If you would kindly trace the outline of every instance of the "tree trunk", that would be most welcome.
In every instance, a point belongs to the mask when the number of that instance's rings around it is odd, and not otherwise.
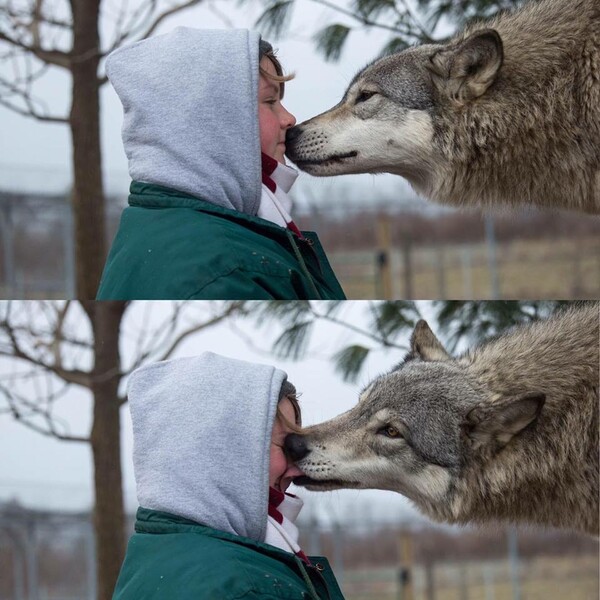
[[[72,196],[76,241],[76,294],[79,299],[94,299],[98,286],[106,255],[105,213],[101,158],[98,67],[99,59],[98,55],[99,45],[98,24],[100,0],[71,0],[73,23],[72,103],[70,116],[73,156],[73,191]]]
[[[125,528],[122,485],[120,435],[120,406],[118,394],[120,375],[119,335],[121,322],[126,306],[125,302],[90,302],[83,305],[92,322],[94,336],[95,362],[93,369],[92,390],[94,399],[93,420],[91,439],[94,467],[95,500],[94,521],[96,540],[98,590],[98,600],[110,600],[125,553]]]

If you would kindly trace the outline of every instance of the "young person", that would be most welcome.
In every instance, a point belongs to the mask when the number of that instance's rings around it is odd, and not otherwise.
[[[271,366],[242,362],[207,352],[199,356],[156,363],[137,370],[130,378],[128,393],[134,433],[134,466],[139,504],[136,523],[112,600],[276,599],[339,599],[343,597],[325,557],[307,557],[298,545],[298,531],[294,523],[303,501],[285,491],[300,471],[287,460],[282,448],[285,435],[302,424],[295,391],[284,372]]]
[[[285,164],[285,135],[296,119],[281,105],[286,78],[271,46],[256,33],[244,30],[202,30],[178,28],[169,34],[154,37],[115,51],[107,60],[107,73],[124,107],[123,140],[133,181],[130,188],[129,207],[125,209],[104,270],[97,298],[107,299],[345,299],[315,232],[300,232],[289,215],[291,202],[287,194],[298,173]]]

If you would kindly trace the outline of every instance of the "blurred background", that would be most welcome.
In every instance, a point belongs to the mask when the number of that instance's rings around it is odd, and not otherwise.
[[[323,421],[353,407],[366,383],[404,359],[415,322],[425,317],[437,336],[455,354],[514,325],[546,317],[566,303],[553,301],[427,302],[170,302],[94,303],[29,301],[0,302],[0,598],[8,600],[102,600],[110,598],[137,507],[132,460],[132,434],[125,390],[129,373],[138,366],[166,358],[193,355],[208,350],[235,358],[275,365],[285,370],[299,391],[305,425]],[[405,498],[393,492],[351,490],[321,493],[296,490],[306,502],[299,523],[304,551],[328,555],[347,599],[414,600],[596,600],[598,596],[598,541],[586,536],[537,528],[494,525],[483,529],[434,524],[419,514]]]
[[[301,122],[337,104],[357,70],[381,54],[424,41],[443,40],[468,21],[522,4],[519,0],[148,0],[80,2],[74,14],[67,0],[2,0],[0,10],[0,298],[94,298],[105,257],[127,199],[129,180],[120,134],[123,111],[104,73],[105,56],[113,49],[182,25],[203,28],[247,27],[257,29],[276,46],[285,69],[297,75],[286,87],[285,105]],[[318,231],[348,298],[451,298],[455,299],[546,298],[594,298],[600,295],[600,217],[534,210],[486,212],[444,208],[417,197],[403,178],[389,175],[346,176],[321,179],[302,174],[293,190],[295,220],[303,228]]]
[[[483,299],[600,298],[600,220],[596,217],[562,213],[527,212],[518,214],[484,215],[474,211],[460,211],[427,205],[420,198],[409,209],[392,198],[385,204],[369,205],[380,190],[366,183],[360,199],[354,199],[342,180],[308,205],[301,206],[293,213],[300,229],[317,231],[334,270],[348,298],[362,299],[421,298]],[[2,263],[0,267],[0,298],[74,298],[76,286],[73,220],[68,192],[54,196],[5,191],[0,193],[0,206],[6,225],[2,239]],[[121,195],[108,198],[108,236],[112,241],[122,209],[126,206],[128,184],[124,182]],[[406,187],[399,178],[395,187]]]

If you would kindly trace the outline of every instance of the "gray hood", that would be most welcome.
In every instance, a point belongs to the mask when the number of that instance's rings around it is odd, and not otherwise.
[[[155,363],[136,370],[129,379],[128,395],[133,427],[133,456],[138,500],[141,507],[172,513],[223,531],[263,541],[266,533],[268,502],[270,446],[273,425],[282,384],[287,378],[286,373],[271,366],[249,363],[206,352],[198,356]]]
[[[258,121],[259,33],[243,30],[204,30],[179,27],[168,34],[150,38],[117,50],[108,57],[106,65],[107,74],[123,105],[124,115],[122,138],[129,165],[129,173],[133,180],[160,185],[184,192],[220,206],[253,215],[257,214],[261,193],[260,140]]]

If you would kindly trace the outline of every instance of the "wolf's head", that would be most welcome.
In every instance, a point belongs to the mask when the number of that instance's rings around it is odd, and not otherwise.
[[[438,174],[444,169],[444,158],[434,142],[438,115],[450,106],[464,106],[482,96],[493,83],[502,64],[502,41],[495,30],[477,31],[467,39],[443,45],[423,45],[384,57],[367,66],[353,79],[340,103],[328,111],[289,130],[286,141],[287,155],[300,168],[313,175],[324,176],[354,173],[394,173],[406,177],[417,190],[426,192],[433,184],[430,180],[434,172]]]
[[[286,438],[285,448],[305,475],[294,482],[314,490],[327,490],[341,488],[376,488],[400,492],[422,506],[440,503],[445,497],[453,481],[467,465],[492,458],[538,416],[544,401],[543,395],[531,394],[512,397],[494,397],[469,375],[467,365],[450,357],[424,321],[419,321],[411,338],[411,351],[402,363],[389,373],[372,381],[362,392],[357,406],[328,422],[305,429],[301,434],[291,434]]]

